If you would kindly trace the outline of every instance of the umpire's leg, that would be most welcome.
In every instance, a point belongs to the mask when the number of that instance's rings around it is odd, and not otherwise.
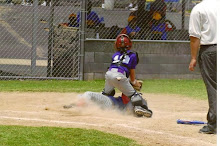
[[[209,110],[207,115],[208,125],[210,128],[215,129],[217,128],[217,87],[217,46],[209,45],[207,46],[201,46],[200,52],[199,55],[199,64],[201,72],[204,82],[206,86],[208,97],[209,106]]]

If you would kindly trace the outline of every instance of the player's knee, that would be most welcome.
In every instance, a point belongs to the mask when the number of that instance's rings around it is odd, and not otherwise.
[[[110,96],[114,96],[115,94],[115,89],[112,90],[112,91],[108,93],[104,92],[104,89],[102,92],[103,95]]]

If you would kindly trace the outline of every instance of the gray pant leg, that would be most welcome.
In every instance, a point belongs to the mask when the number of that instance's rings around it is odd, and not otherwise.
[[[98,105],[102,108],[112,108],[113,106],[113,101],[108,97],[100,93],[92,92],[90,92],[88,91],[84,93],[83,96],[92,101]]]
[[[105,87],[103,91],[104,93],[109,94],[113,91],[115,87],[112,85],[111,80],[111,76],[108,72],[110,71],[106,72],[105,77]]]
[[[128,97],[130,97],[136,92],[135,90],[130,83],[129,79],[124,75],[120,77],[122,77],[122,79],[118,81],[119,80],[115,80],[113,82],[115,83],[113,83],[115,87],[119,90],[125,95]]]
[[[106,94],[110,94],[114,88],[116,88],[122,92],[126,96],[131,98],[132,94],[133,96],[136,91],[135,90],[130,83],[129,79],[124,75],[120,73],[116,72],[108,71],[105,76],[106,80],[104,91]],[[147,103],[145,99],[142,98],[142,96],[137,96],[139,97],[134,100],[136,100],[135,103],[133,103],[131,104],[137,104],[132,106],[141,106],[146,109],[148,109]],[[120,81],[119,79],[120,77]]]
[[[217,126],[217,86],[217,46],[201,46],[200,52],[199,55],[199,60],[198,60],[201,72],[204,82],[206,86],[208,96],[209,108],[208,115],[207,113],[208,126],[215,129]]]
[[[109,93],[116,88],[122,92],[124,94],[129,97],[131,97],[135,92],[134,88],[131,85],[128,78],[123,74],[118,72],[107,71],[105,77],[106,80],[104,92],[108,94]],[[120,77],[120,81],[119,79]]]

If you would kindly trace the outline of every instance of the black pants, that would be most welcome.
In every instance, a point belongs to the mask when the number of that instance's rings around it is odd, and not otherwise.
[[[208,123],[208,127],[215,129],[217,128],[217,45],[202,45],[200,49],[199,56],[198,60],[202,77],[205,84],[208,96],[209,109],[208,112],[207,117]]]

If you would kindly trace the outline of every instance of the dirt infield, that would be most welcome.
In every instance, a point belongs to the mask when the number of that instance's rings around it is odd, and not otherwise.
[[[15,125],[38,126],[76,127],[81,128],[94,129],[123,136],[136,140],[139,144],[146,145],[161,145],[166,146],[170,145],[175,146],[179,145],[184,146],[192,145],[197,146],[208,146],[217,144],[217,135],[211,135],[201,134],[197,131],[204,125],[188,125],[176,124],[177,119],[195,120],[206,121],[206,115],[208,108],[208,102],[203,100],[194,100],[184,97],[173,95],[143,94],[145,99],[146,97],[150,109],[152,109],[154,113],[152,118],[138,118],[128,114],[123,114],[117,111],[104,111],[93,105],[82,108],[63,109],[63,105],[64,105],[76,102],[78,94],[74,93],[20,93],[15,92],[11,93],[0,93],[0,125]]]

